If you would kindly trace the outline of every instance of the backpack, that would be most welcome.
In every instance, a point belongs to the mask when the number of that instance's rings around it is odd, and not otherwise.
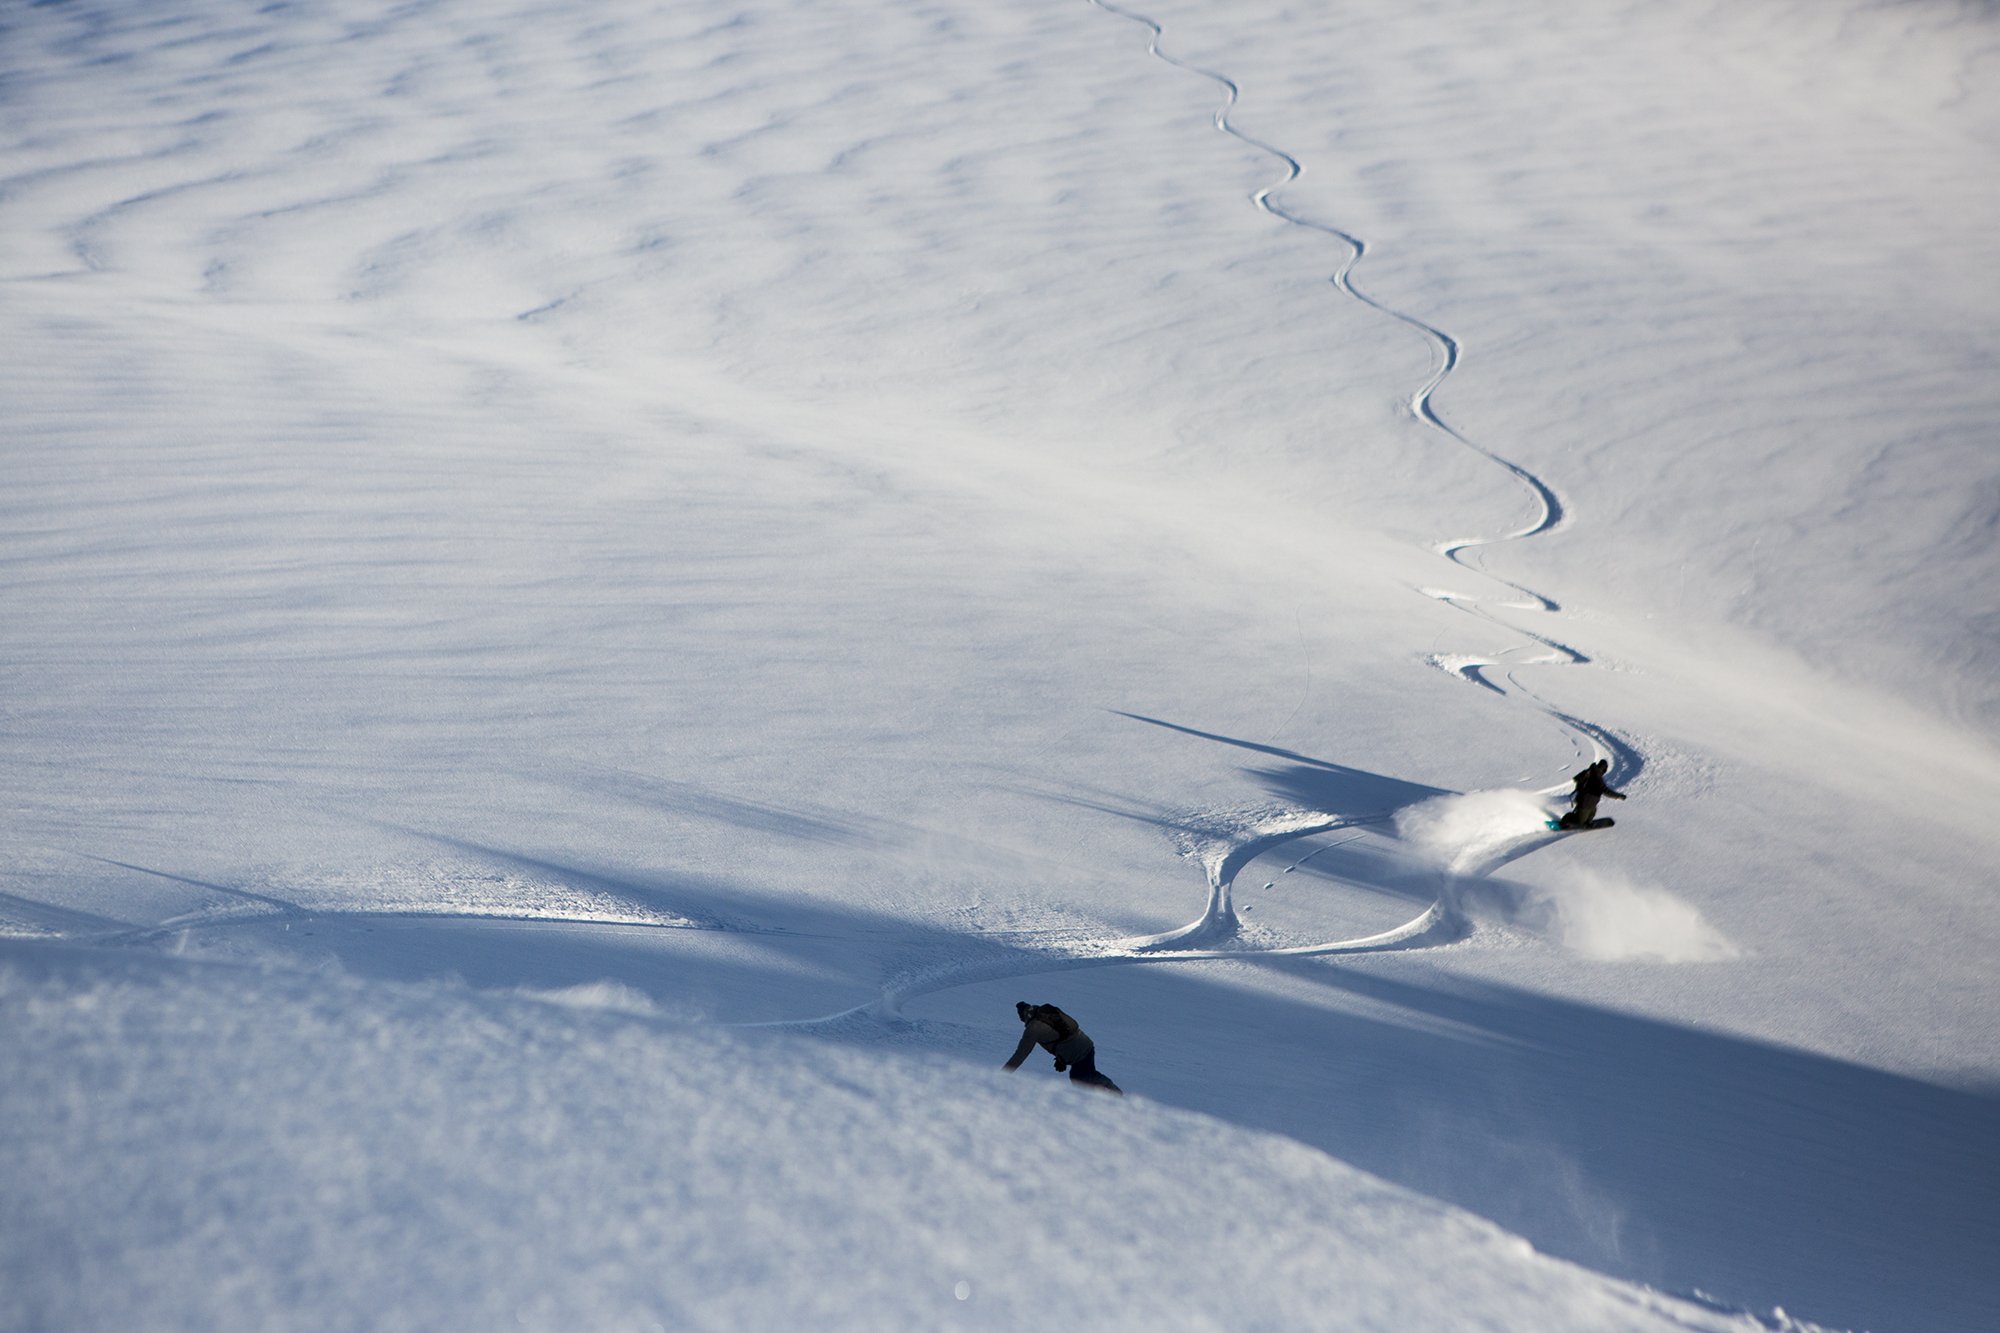
[[[1034,1017],[1047,1024],[1056,1031],[1058,1040],[1065,1040],[1079,1032],[1079,1023],[1054,1004],[1039,1004],[1033,1010]]]

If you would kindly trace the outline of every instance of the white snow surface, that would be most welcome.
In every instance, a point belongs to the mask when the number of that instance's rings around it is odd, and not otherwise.
[[[1972,0],[1355,4],[544,0],[73,0],[0,8],[0,772],[0,1329],[1007,1327],[1984,1330],[1999,1302],[2000,1204],[2000,656],[2000,16]],[[1055,1001],[1081,1019],[1124,1099],[1072,1089],[1039,1056],[1007,1076],[1018,999]],[[1569,773],[1610,759],[1615,830],[1557,834]]]

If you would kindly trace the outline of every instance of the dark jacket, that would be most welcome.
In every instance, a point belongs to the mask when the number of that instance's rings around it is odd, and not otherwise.
[[[1022,1037],[1014,1053],[1004,1067],[1010,1070],[1017,1068],[1038,1044],[1050,1051],[1057,1061],[1065,1065],[1077,1063],[1085,1057],[1094,1055],[1094,1043],[1080,1028],[1067,1038],[1060,1037],[1053,1026],[1037,1017],[1025,1023]]]
[[[1604,780],[1605,770],[1594,764],[1574,776],[1576,804],[1593,806],[1603,797],[1621,800],[1625,799],[1624,795],[1608,787]]]

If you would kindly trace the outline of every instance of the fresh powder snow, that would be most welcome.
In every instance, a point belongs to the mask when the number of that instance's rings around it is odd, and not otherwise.
[[[65,0],[0,11],[0,764],[0,1329],[892,1328],[1989,1329],[2000,1301],[2000,827],[2000,91],[2000,16],[1957,0],[1707,5],[1025,0],[1021,3]],[[1009,1075],[1018,1000],[1056,1002],[1082,1022],[1123,1099],[1073,1087],[1039,1054]],[[1608,759],[1615,829],[1558,832],[1573,773]]]

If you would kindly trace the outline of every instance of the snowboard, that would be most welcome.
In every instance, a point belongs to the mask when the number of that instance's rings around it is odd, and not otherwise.
[[[1547,827],[1553,831],[1580,831],[1604,829],[1614,826],[1615,820],[1610,817],[1598,817],[1583,825],[1574,824],[1570,815],[1565,815],[1559,820],[1548,820]]]

